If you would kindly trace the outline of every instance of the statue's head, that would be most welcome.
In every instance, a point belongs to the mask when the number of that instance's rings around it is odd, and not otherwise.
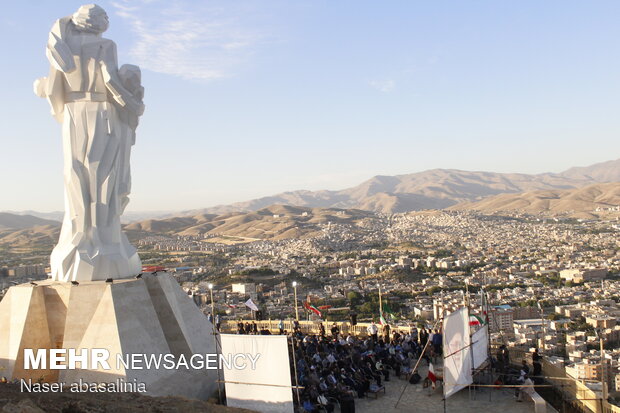
[[[135,65],[129,64],[123,64],[119,69],[118,73],[122,83],[125,88],[133,94],[139,91],[141,86],[141,71],[139,67]]]
[[[105,32],[109,25],[108,17],[104,9],[95,4],[82,5],[72,16],[71,20],[79,30],[99,34]]]

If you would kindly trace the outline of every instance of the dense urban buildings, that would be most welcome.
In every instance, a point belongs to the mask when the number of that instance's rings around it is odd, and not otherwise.
[[[322,318],[331,321],[348,321],[353,313],[359,322],[379,321],[378,296],[381,289],[384,313],[389,323],[411,328],[425,325],[463,305],[469,305],[474,313],[482,314],[481,303],[487,299],[490,310],[488,316],[493,343],[505,343],[512,350],[526,353],[537,347],[546,355],[557,357],[568,375],[594,387],[603,380],[613,397],[620,382],[620,325],[616,322],[620,314],[620,247],[618,243],[620,224],[617,219],[595,220],[563,219],[515,214],[487,215],[472,212],[429,211],[390,215],[372,214],[352,224],[325,222],[316,236],[304,239],[258,240],[225,243],[213,241],[213,236],[185,236],[147,235],[137,240],[145,265],[160,265],[168,268],[207,315],[214,309],[221,323],[257,316],[244,303],[250,298],[258,307],[262,318],[276,321],[294,318],[296,304],[301,318],[319,322],[319,315],[305,309],[307,302],[320,309]],[[43,263],[5,267],[1,271],[3,281],[37,275],[44,271]],[[606,376],[602,376],[599,342],[602,337],[605,344]],[[296,282],[297,302],[292,281]]]

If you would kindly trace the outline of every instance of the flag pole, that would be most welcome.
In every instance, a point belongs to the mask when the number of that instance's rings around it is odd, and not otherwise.
[[[416,373],[418,367],[424,355],[424,354],[430,343],[430,340],[427,340],[427,341],[421,352],[419,357],[414,367],[411,371],[409,375],[407,377],[407,382],[408,382],[412,375]],[[405,384],[397,401],[394,407],[395,408],[397,408],[406,388],[407,388],[407,384]],[[440,317],[435,323],[432,329],[432,330],[436,329],[439,324],[443,319],[443,317]]]
[[[487,367],[490,373],[491,378],[493,381],[493,367],[492,363],[493,357],[491,353],[492,349],[491,342],[491,327],[489,319],[489,301],[487,292],[483,285],[480,292],[481,294],[481,308],[484,314],[484,320],[487,326],[487,345],[488,365]],[[489,403],[492,399],[492,392],[489,392]]]
[[[380,284],[377,284],[379,293],[379,311],[380,319],[379,317],[380,324],[384,324],[382,322],[383,318],[382,311],[383,313],[382,304],[382,297],[381,288]]]
[[[292,285],[294,289],[295,310],[295,312],[296,320],[299,321],[298,307],[297,290],[297,282],[295,281],[293,281]]]

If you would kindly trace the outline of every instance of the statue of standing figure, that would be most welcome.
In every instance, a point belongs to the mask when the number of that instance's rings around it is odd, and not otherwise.
[[[113,41],[103,38],[102,34],[108,27],[108,16],[101,7],[93,4],[80,7],[73,15],[56,20],[50,32],[46,52],[50,65],[49,77],[38,79],[34,85],[36,95],[48,99],[52,114],[62,125],[64,162],[65,213],[59,240],[51,255],[52,279],[59,281],[86,281],[125,278],[130,278],[141,272],[141,262],[136,250],[129,242],[121,227],[120,217],[128,202],[131,187],[130,166],[130,150],[135,141],[135,129],[144,110],[140,68],[133,65],[125,65],[118,69],[116,46]]]

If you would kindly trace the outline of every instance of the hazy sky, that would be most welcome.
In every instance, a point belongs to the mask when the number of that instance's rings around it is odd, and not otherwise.
[[[537,173],[620,158],[620,1],[359,1],[234,1],[120,0],[99,2],[108,12],[112,24],[105,36],[117,41],[120,63],[134,63],[142,66],[147,105],[133,152],[133,194],[129,210],[162,210],[200,208],[298,189],[343,189],[378,174],[402,174],[437,168]],[[81,1],[27,1],[5,2],[0,20],[1,83],[0,116],[0,210],[62,210],[62,161],[60,128],[50,116],[47,103],[32,93],[32,80],[47,74],[48,64],[43,51],[53,20],[74,13]]]

